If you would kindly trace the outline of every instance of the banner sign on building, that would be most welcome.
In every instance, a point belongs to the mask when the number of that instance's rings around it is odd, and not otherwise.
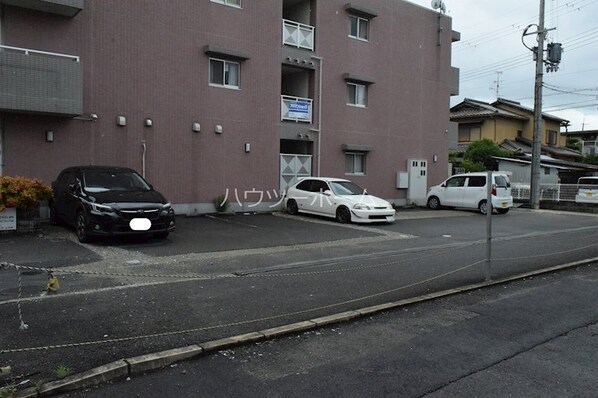
[[[0,231],[16,230],[16,208],[6,208],[0,212]]]
[[[310,120],[310,103],[301,101],[289,101],[288,106],[289,111],[288,113],[289,117],[293,118]]]

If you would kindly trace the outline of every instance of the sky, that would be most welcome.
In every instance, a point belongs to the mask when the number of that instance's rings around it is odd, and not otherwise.
[[[524,106],[534,108],[535,63],[532,52],[524,46],[533,47],[538,43],[534,34],[522,38],[525,28],[534,23],[527,32],[536,32],[539,22],[540,0],[443,0],[447,15],[452,18],[453,29],[461,33],[461,40],[452,44],[452,66],[460,68],[460,94],[451,98],[451,106],[458,105],[465,97],[492,103],[498,97],[520,102]],[[548,32],[546,42],[561,43],[564,50],[558,71],[548,73],[544,67],[543,111],[570,121],[569,131],[598,130],[598,15],[598,0],[545,0],[545,29],[553,29]],[[431,9],[431,0],[407,0],[424,7]]]

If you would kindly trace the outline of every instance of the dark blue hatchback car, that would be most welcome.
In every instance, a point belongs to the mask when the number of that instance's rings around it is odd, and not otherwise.
[[[120,167],[100,166],[77,166],[64,169],[52,184],[54,197],[50,204],[50,220],[54,225],[63,222],[75,228],[79,241],[88,242],[95,236],[144,235],[165,238],[175,229],[175,215],[170,203],[140,175],[132,169]]]

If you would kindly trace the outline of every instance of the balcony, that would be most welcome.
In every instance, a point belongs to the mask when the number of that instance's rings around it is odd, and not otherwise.
[[[451,66],[450,70],[449,83],[450,95],[453,96],[459,95],[459,92],[460,88],[459,83],[460,69],[455,67]]]
[[[0,45],[0,111],[45,114],[60,116],[76,116],[82,114],[83,100],[83,68],[78,56],[67,55],[14,47]]]
[[[315,28],[312,26],[288,20],[283,19],[283,41],[284,45],[305,49],[312,51],[314,51],[314,32]]]
[[[0,4],[8,5],[35,10],[68,17],[73,17],[83,9],[84,0],[0,0]]]
[[[281,121],[290,121],[308,123],[312,123],[312,99],[283,95],[281,97]]]

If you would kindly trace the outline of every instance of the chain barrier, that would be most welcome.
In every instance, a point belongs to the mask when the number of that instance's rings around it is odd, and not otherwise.
[[[9,349],[0,349],[0,354],[28,352],[52,349],[71,348],[111,343],[119,343],[145,339],[165,337],[199,332],[243,325],[274,320],[287,317],[325,310],[367,300],[414,287],[420,285],[457,273],[480,264],[485,260],[480,260],[475,262],[448,272],[419,281],[392,289],[344,301],[313,308],[306,309],[248,320],[182,330],[143,335],[83,342],[43,346]]]
[[[52,349],[77,347],[111,343],[117,343],[143,339],[165,337],[217,329],[273,320],[328,309],[358,302],[407,289],[449,276],[483,263],[486,260],[480,260],[454,270],[403,286],[365,296],[323,306],[255,319],[190,329],[127,337],[74,343],[13,349],[0,349],[0,354]],[[60,270],[48,268],[17,265],[6,262],[0,263],[0,269],[15,268],[18,275],[18,298],[17,302],[19,317],[21,323],[20,330],[26,330],[29,326],[23,322],[21,304],[22,290],[21,269],[44,272],[48,272],[48,291],[57,290],[59,285],[57,279],[53,274],[67,274],[151,278],[169,278],[183,280],[187,279],[194,280],[211,280],[237,278],[288,277],[325,274],[363,270],[384,267],[398,264],[398,261],[392,261],[372,265],[347,268],[328,270],[287,273],[244,274],[206,275],[143,274],[119,273],[73,270]],[[593,243],[585,246],[555,253],[544,253],[532,256],[496,259],[492,261],[500,261],[546,257],[587,249],[598,245],[598,243]],[[481,243],[476,241],[454,246],[448,249],[444,247],[437,250],[433,250],[418,258],[417,261],[436,255],[435,251],[440,251],[444,249],[448,252]],[[397,253],[391,256],[407,255],[412,253]]]

